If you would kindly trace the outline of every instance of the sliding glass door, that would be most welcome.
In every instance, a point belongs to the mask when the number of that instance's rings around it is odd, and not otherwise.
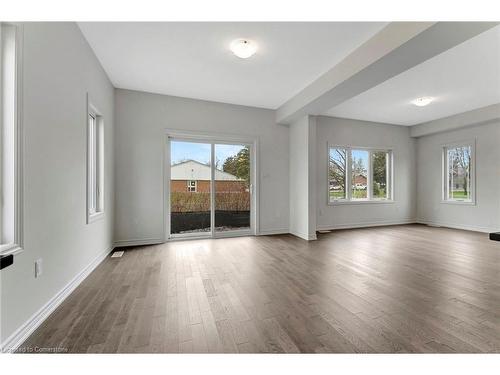
[[[169,184],[169,233],[171,238],[182,237],[216,237],[242,235],[252,234],[253,205],[252,196],[252,181],[253,177],[252,166],[252,144],[220,142],[209,142],[205,140],[169,138],[170,179]]]
[[[250,225],[251,217],[250,213],[251,205],[250,193],[251,189],[250,178],[251,167],[250,162],[250,146],[246,145],[224,144],[215,144],[215,154],[216,166],[214,179],[215,185],[215,232],[225,232],[250,230]]]
[[[179,141],[171,140],[170,145],[171,156],[170,161],[170,235],[210,235],[212,230],[211,221],[211,163],[212,157],[211,144],[188,141]]]

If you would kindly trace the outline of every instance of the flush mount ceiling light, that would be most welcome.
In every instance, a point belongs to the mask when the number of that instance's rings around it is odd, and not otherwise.
[[[431,103],[434,99],[433,97],[421,97],[412,101],[413,104],[420,107],[426,106]]]
[[[248,58],[255,54],[256,50],[257,52],[257,47],[256,43],[246,39],[237,39],[232,42],[230,46],[231,51],[238,57],[244,59]]]

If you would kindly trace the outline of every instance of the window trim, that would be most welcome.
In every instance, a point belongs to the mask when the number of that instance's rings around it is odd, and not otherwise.
[[[391,204],[395,203],[394,194],[394,152],[392,147],[378,147],[356,146],[347,146],[327,143],[326,174],[327,178],[326,184],[327,188],[326,196],[328,205],[334,206],[339,205],[375,204]],[[347,154],[346,163],[346,198],[332,201],[330,199],[330,180],[329,176],[330,168],[330,150],[333,148],[341,148],[345,149]],[[363,150],[369,152],[369,162],[367,168],[368,172],[367,181],[367,199],[360,199],[352,200],[351,184],[352,178],[352,150]],[[388,199],[372,198],[373,190],[372,184],[373,180],[372,155],[375,152],[387,152],[389,155],[389,165],[387,170],[388,176]]]
[[[104,122],[102,114],[92,102],[88,93],[87,95],[87,108],[85,120],[86,132],[86,187],[86,222],[89,224],[105,216],[104,193]],[[91,172],[89,148],[90,150],[90,134],[89,117],[93,117],[95,119],[96,145],[96,178],[97,182],[96,197],[96,205],[95,212],[91,212],[91,200],[94,199],[90,196],[91,186],[91,180],[90,176]]]
[[[23,154],[24,142],[23,119],[23,49],[24,29],[22,23],[8,22],[0,22],[0,24],[5,24],[15,27],[15,82],[14,105],[14,145],[15,149],[14,154],[14,242],[7,244],[0,244],[0,255],[16,255],[24,251],[24,186],[23,177],[24,161]],[[0,101],[1,99],[1,89],[0,91]],[[2,80],[0,76],[0,85]],[[0,51],[0,59],[1,57],[1,49]]]
[[[441,180],[442,184],[441,195],[441,199],[440,203],[444,204],[476,206],[476,138],[443,144],[441,145],[442,165],[442,169]],[[463,147],[466,146],[471,146],[471,165],[470,180],[471,200],[448,199],[448,150],[452,148]]]
[[[195,192],[196,194],[197,190],[197,180],[187,180],[187,186],[188,192]],[[194,186],[189,185],[191,184],[189,183],[194,182]],[[195,189],[191,191],[190,188],[194,188]]]

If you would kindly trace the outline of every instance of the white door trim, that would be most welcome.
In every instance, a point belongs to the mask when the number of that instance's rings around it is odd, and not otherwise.
[[[199,132],[174,129],[165,129],[164,148],[163,189],[164,203],[163,211],[164,231],[164,237],[165,241],[177,240],[181,238],[172,237],[170,231],[170,166],[171,162],[170,157],[170,139],[183,140],[191,142],[201,142],[213,144],[238,143],[250,145],[250,151],[251,169],[250,173],[251,193],[251,207],[250,211],[251,219],[251,228],[247,233],[251,235],[257,235],[259,232],[259,192],[260,188],[259,169],[259,136],[244,136],[232,134],[211,132]],[[241,235],[241,231],[234,231],[234,233],[211,233],[211,238],[216,238]],[[213,161],[214,146],[211,146],[212,159]],[[207,238],[207,236],[198,236],[198,238]],[[213,186],[211,190],[213,193]]]

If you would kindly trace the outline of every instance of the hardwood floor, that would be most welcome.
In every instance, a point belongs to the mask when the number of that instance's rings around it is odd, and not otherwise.
[[[486,234],[417,225],[398,226],[337,231],[319,236],[319,241],[307,242],[290,235],[187,241],[127,249],[122,258],[107,258],[22,346],[59,347],[72,352],[176,352],[307,353],[500,352],[500,242],[489,241]]]

